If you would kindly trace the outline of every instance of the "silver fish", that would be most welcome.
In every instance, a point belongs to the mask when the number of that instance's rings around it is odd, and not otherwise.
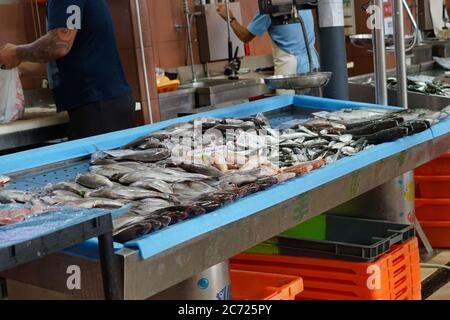
[[[72,202],[80,201],[82,200],[80,197],[64,195],[54,195],[52,196],[47,196],[41,197],[41,201],[46,205],[52,206],[55,205],[65,205]]]
[[[7,176],[1,175],[0,176],[0,187],[11,181],[11,178]]]
[[[329,144],[328,140],[322,138],[318,138],[316,139],[310,140],[303,143],[304,146],[308,148],[313,148],[319,146],[325,146]]]
[[[115,165],[107,165],[105,166],[93,166],[90,168],[90,172],[93,173],[101,175],[111,180],[116,181],[122,176],[128,173],[133,172],[134,172],[134,170],[125,166]]]
[[[67,191],[78,194],[78,195],[83,196],[89,189],[76,183],[66,182],[62,182],[54,185],[49,185],[44,188],[49,192],[60,190]]]
[[[358,150],[353,147],[349,146],[346,146],[341,149],[342,153],[343,154],[347,156],[352,156],[356,154],[357,152],[358,154]]]
[[[127,160],[145,162],[156,162],[164,160],[171,156],[171,152],[167,149],[151,149],[139,151],[131,150],[121,150],[107,151],[106,153],[118,160]]]
[[[201,164],[193,164],[183,163],[179,166],[182,168],[186,171],[192,173],[200,174],[215,178],[223,177],[224,173],[214,167]]]
[[[144,189],[158,192],[168,194],[173,194],[174,192],[173,188],[167,183],[165,181],[153,179],[148,179],[146,180],[141,180],[134,183],[129,186],[134,187],[135,187]]]
[[[52,192],[52,196],[66,197],[70,197],[78,199],[81,199],[81,195],[77,193],[71,192],[73,191],[61,190],[55,190]]]
[[[124,202],[112,199],[98,198],[93,198],[89,199],[84,199],[76,201],[66,203],[66,206],[89,209],[97,208],[100,209],[116,209],[121,208],[125,206]]]
[[[112,187],[114,184],[107,178],[103,176],[97,174],[89,173],[78,174],[75,180],[75,182],[79,184],[88,188],[95,189],[101,187]]]
[[[180,195],[186,196],[198,195],[202,194],[213,193],[217,191],[218,190],[214,188],[205,183],[198,181],[187,181],[189,182],[185,182],[177,183],[173,184],[173,189],[175,194]]]
[[[345,143],[349,143],[353,141],[353,136],[350,134],[347,134],[340,136],[339,141]]]
[[[119,181],[120,183],[128,185],[136,182],[141,180],[152,179],[161,180],[170,183],[186,181],[201,180],[210,179],[210,177],[201,174],[189,173],[181,171],[168,168],[161,168],[156,166],[150,170],[148,167],[146,171],[136,172],[124,175]]]
[[[230,184],[240,186],[258,181],[258,177],[253,175],[243,174],[232,174],[225,177],[219,180],[221,185],[225,185]]]
[[[167,195],[160,193],[139,188],[129,187],[120,187],[122,188],[116,187],[112,188],[108,187],[104,187],[97,190],[90,192],[85,196],[88,198],[99,198],[118,199],[134,201],[144,199],[151,198],[155,198],[170,199]]]
[[[22,203],[28,203],[32,201],[35,197],[33,194],[27,192],[16,190],[6,190],[0,189],[0,197],[4,199],[9,201],[9,203],[15,202]]]

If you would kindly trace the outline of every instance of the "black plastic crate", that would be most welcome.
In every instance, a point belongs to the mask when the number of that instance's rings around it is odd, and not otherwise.
[[[278,236],[277,239],[279,249],[281,254],[293,256],[305,256],[319,258],[337,259],[353,261],[372,262],[389,251],[393,245],[403,243],[415,237],[415,230],[413,225],[407,225],[388,222],[331,215],[326,215],[326,223],[325,240],[318,240],[288,236]]]

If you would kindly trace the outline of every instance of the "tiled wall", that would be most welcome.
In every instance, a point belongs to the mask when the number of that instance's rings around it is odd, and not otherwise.
[[[18,4],[0,5],[0,46],[1,46],[7,43],[20,44],[32,42],[37,38],[39,34],[37,21],[33,19],[31,4],[23,3]],[[26,88],[33,88],[38,87],[42,84],[42,79],[46,78],[46,69],[44,64],[32,72],[22,77],[23,86]],[[41,18],[40,23],[41,27],[45,28],[44,21],[44,9],[41,5],[39,8],[39,13]]]
[[[154,120],[158,120],[159,116],[158,100],[154,81],[152,76],[155,67],[169,68],[187,65],[186,34],[185,30],[176,31],[175,24],[185,24],[182,8],[182,0],[140,0],[141,16],[144,27],[144,46],[151,87],[150,91]],[[128,80],[132,86],[134,95],[138,101],[145,101],[146,95],[144,83],[144,76],[142,71],[139,38],[137,32],[137,20],[135,14],[135,0],[108,0],[116,27],[117,40],[122,60],[124,65]],[[0,45],[8,42],[18,44],[31,42],[37,39],[30,4],[4,5],[0,6]],[[46,69],[44,65],[32,72],[21,77],[25,88],[36,88],[41,86],[42,80],[46,78]],[[270,39],[266,36],[255,40],[250,46],[252,54],[257,55],[271,53]],[[239,0],[242,9],[243,23],[247,24],[256,12],[258,5],[256,0]],[[41,26],[44,27],[44,8],[42,4],[40,8]],[[150,118],[148,113],[144,112],[143,117],[139,120],[147,122]],[[198,46],[194,47],[196,61],[198,64]],[[190,0],[192,11],[194,8],[194,0]],[[196,38],[195,22],[193,34],[195,40]],[[147,110],[145,103],[142,109]]]
[[[185,19],[182,8],[182,0],[149,0],[149,13],[155,57],[155,63],[162,68],[172,68],[187,64],[187,36],[185,28],[178,31],[175,28],[175,24],[185,25]],[[252,42],[250,46],[252,54],[257,55],[271,54],[271,49],[269,37],[266,34],[263,38],[259,38]],[[246,26],[258,9],[258,2],[254,0],[240,0],[243,21],[241,22]],[[197,42],[194,48],[194,52],[196,63],[199,63],[199,52]],[[197,37],[195,20],[193,26],[193,37],[195,42]],[[191,6],[191,10],[194,11],[194,0],[190,0]]]

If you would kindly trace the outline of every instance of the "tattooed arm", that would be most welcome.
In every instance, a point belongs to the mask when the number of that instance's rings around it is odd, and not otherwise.
[[[36,41],[30,44],[16,46],[11,44],[8,44],[0,50],[0,65],[5,69],[11,69],[16,67],[23,62],[28,62],[45,63],[59,59],[67,55],[71,50],[77,34],[77,30],[61,28],[49,31],[47,34]]]

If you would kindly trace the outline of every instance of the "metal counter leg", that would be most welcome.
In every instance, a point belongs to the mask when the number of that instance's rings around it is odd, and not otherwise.
[[[98,237],[102,272],[103,284],[105,296],[105,300],[121,300],[122,296],[119,285],[119,276],[118,267],[114,260],[113,237],[111,232],[105,234]]]
[[[0,279],[0,300],[2,300],[6,298],[7,296],[6,286],[6,282],[5,279],[1,278]]]

